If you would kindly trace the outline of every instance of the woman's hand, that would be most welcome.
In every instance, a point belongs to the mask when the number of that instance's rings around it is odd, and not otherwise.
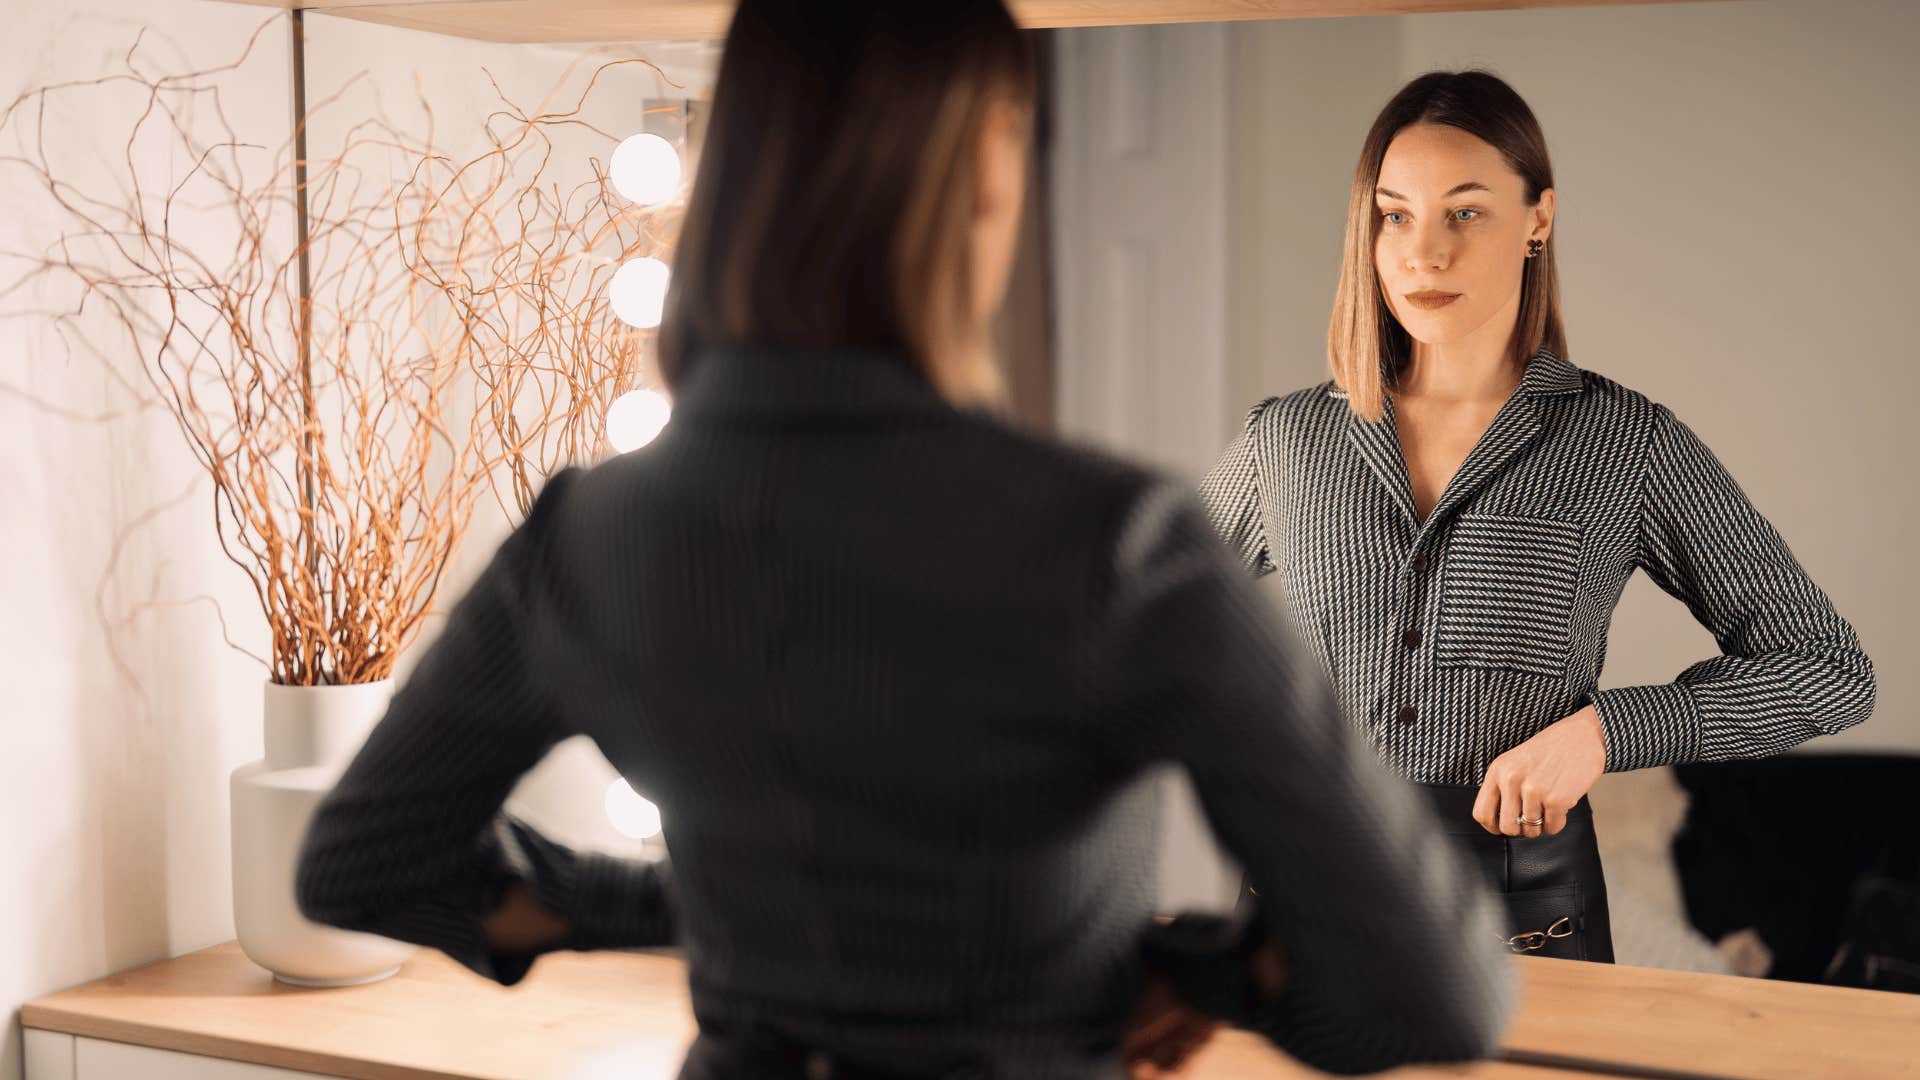
[[[516,881],[508,887],[499,907],[483,919],[482,927],[489,949],[501,955],[525,955],[546,950],[566,939],[569,929],[568,921],[542,907],[524,881]]]
[[[1179,1075],[1224,1024],[1222,1020],[1185,1002],[1166,976],[1151,974],[1123,1034],[1123,1054],[1131,1077],[1137,1080]],[[1277,999],[1284,989],[1289,975],[1286,953],[1279,943],[1269,940],[1257,946],[1247,958],[1247,974],[1253,993],[1268,1003]]]
[[[1130,1074],[1136,1080],[1176,1074],[1188,1064],[1193,1055],[1211,1039],[1221,1024],[1216,1018],[1194,1009],[1182,1001],[1165,978],[1150,977],[1124,1033],[1123,1052]]]
[[[1597,711],[1590,705],[1559,721],[1497,758],[1489,767],[1474,806],[1473,818],[1490,833],[1526,837],[1558,834],[1566,824],[1568,810],[1584,797],[1605,770],[1607,757],[1605,741]],[[1541,824],[1522,824],[1523,820]]]

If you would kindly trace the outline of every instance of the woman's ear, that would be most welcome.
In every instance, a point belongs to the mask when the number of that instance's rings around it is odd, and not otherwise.
[[[1538,239],[1544,243],[1550,238],[1556,209],[1556,192],[1550,188],[1541,192],[1538,202],[1531,208],[1532,222],[1529,232],[1529,239]]]

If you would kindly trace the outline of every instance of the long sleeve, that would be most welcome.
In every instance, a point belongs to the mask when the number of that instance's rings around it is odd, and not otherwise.
[[[525,975],[535,956],[494,954],[481,927],[514,880],[526,881],[536,900],[566,921],[570,935],[555,948],[635,947],[668,943],[674,935],[668,866],[569,850],[500,811],[515,782],[570,731],[532,658],[533,641],[553,617],[555,566],[547,533],[574,474],[554,476],[529,515],[464,598],[366,743],[316,813],[300,859],[296,894],[303,913],[315,921],[435,947],[479,974],[511,986]]]
[[[1410,786],[1391,776],[1346,723],[1311,657],[1291,638],[1278,611],[1236,569],[1191,496],[1161,487],[1135,502],[1121,527],[1094,663],[1100,714],[1138,761],[1175,761],[1188,770],[1215,835],[1245,866],[1262,899],[1264,925],[1287,952],[1288,988],[1257,1015],[1252,1026],[1310,1066],[1337,1072],[1373,1071],[1407,1063],[1468,1060],[1492,1053],[1514,999],[1498,904],[1456,855]]]
[[[1780,535],[1751,504],[1730,475],[1694,433],[1664,408],[1659,408],[1651,435],[1642,501],[1639,564],[1664,591],[1682,601],[1716,640],[1723,654],[1688,667],[1672,683],[1597,691],[1593,696],[1608,746],[1608,769],[1616,771],[1685,762],[1768,756],[1817,735],[1833,733],[1863,721],[1871,712],[1876,691],[1872,665],[1851,628],[1791,554]]]
[[[1267,399],[1250,410],[1242,430],[1203,479],[1198,493],[1213,528],[1230,549],[1237,553],[1246,569],[1258,578],[1274,570],[1263,522],[1257,467],[1257,429],[1263,413],[1277,399]]]

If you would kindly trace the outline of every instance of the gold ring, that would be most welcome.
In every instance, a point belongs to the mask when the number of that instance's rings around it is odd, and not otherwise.
[[[1534,827],[1542,827],[1544,824],[1544,816],[1540,819],[1529,819],[1523,816],[1517,816],[1517,821],[1521,826]]]

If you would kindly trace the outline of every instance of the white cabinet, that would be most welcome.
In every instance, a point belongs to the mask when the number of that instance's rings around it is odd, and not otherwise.
[[[324,1075],[225,1060],[28,1028],[25,1032],[25,1080],[337,1080]]]

